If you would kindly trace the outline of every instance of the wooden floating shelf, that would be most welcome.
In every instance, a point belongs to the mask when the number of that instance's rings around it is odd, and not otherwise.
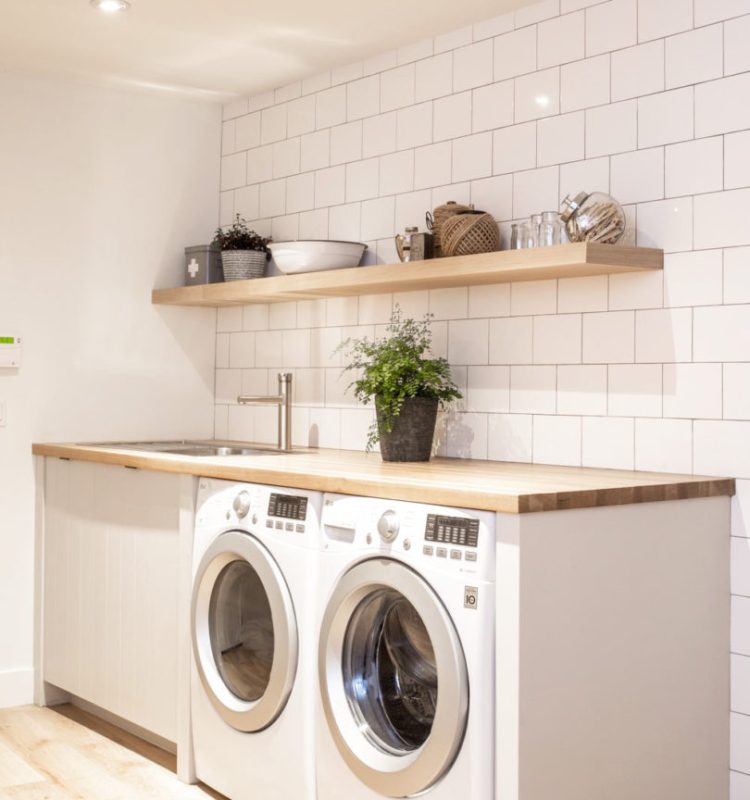
[[[663,269],[663,250],[590,243],[578,243],[523,250],[511,250],[467,256],[451,257],[410,263],[361,267],[169,289],[155,289],[152,294],[153,304],[213,307],[306,300],[333,297],[375,294],[536,280],[579,277]]]

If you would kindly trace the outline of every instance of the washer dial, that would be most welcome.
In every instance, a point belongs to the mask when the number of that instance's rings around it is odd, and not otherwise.
[[[249,512],[251,505],[251,501],[249,493],[246,491],[242,491],[234,498],[233,507],[239,519],[244,518]]]
[[[382,540],[389,543],[394,541],[398,535],[400,527],[400,522],[397,513],[389,510],[382,514],[377,524],[377,530]]]

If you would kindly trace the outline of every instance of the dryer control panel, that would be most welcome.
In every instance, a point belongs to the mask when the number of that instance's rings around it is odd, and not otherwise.
[[[478,547],[479,520],[475,519],[459,517],[439,516],[435,514],[428,514],[425,531],[425,541],[473,547]]]
[[[435,514],[428,514],[425,527],[425,544],[423,548],[424,555],[430,556],[434,555],[438,558],[449,558],[455,561],[460,561],[464,559],[469,562],[475,562],[477,558],[477,549],[479,542],[479,533],[480,523],[478,518],[450,516]]]

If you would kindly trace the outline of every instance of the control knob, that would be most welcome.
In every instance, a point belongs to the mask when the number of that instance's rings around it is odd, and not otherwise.
[[[234,498],[233,506],[238,518],[242,519],[248,514],[251,506],[251,501],[249,493],[246,491],[242,491]]]
[[[382,514],[377,524],[378,533],[383,541],[388,542],[393,542],[399,533],[400,525],[399,519],[396,512],[389,510]]]

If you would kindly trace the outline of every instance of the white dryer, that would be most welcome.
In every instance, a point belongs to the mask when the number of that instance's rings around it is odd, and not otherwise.
[[[318,589],[320,614],[318,653],[319,704],[316,726],[317,800],[363,800],[420,795],[431,800],[490,800],[494,794],[494,618],[495,516],[491,513],[396,501],[326,495],[322,516],[323,544]]]
[[[319,523],[322,495],[314,492],[200,479],[193,558],[191,712],[195,766],[198,779],[233,800],[277,800],[285,797],[306,800],[315,796],[313,718],[316,692],[315,671],[314,589],[319,551]]]

